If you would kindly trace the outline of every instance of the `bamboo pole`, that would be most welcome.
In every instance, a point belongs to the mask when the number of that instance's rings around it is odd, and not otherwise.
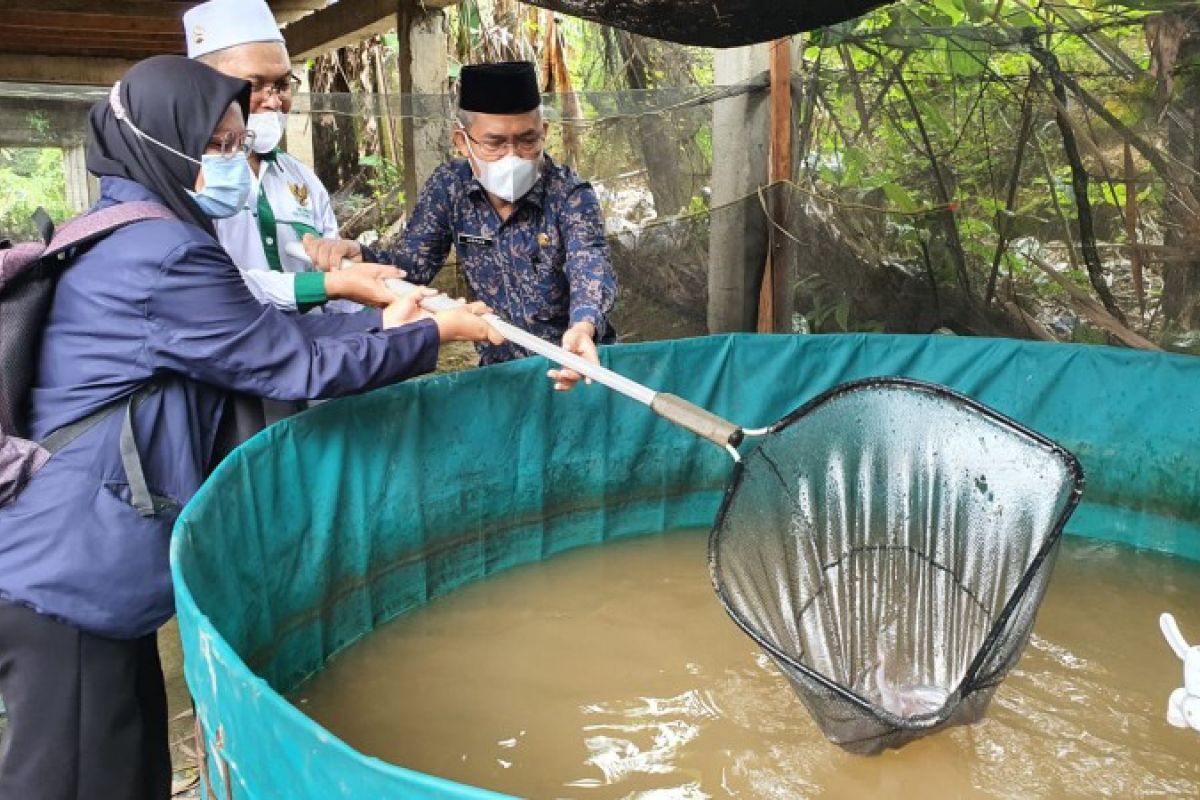
[[[384,59],[381,53],[381,48],[375,47],[371,55],[375,68],[376,91],[382,107],[381,120],[382,124],[380,132],[381,150],[386,158],[395,164],[400,164],[401,155],[397,139],[396,122],[393,116],[388,96],[388,83],[383,64]]]

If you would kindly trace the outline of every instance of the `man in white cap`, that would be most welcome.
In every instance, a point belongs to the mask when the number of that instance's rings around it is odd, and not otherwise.
[[[304,235],[337,238],[338,228],[329,195],[312,170],[297,159],[278,149],[299,79],[293,74],[283,37],[268,5],[262,0],[210,0],[187,11],[183,19],[189,56],[225,74],[250,81],[252,93],[247,129],[255,133],[250,162],[256,184],[249,206],[231,217],[215,222],[219,241],[240,268],[249,288],[261,302],[304,313],[315,308],[346,312],[359,310],[359,303],[384,306],[393,299],[382,280],[401,275],[400,271],[370,265],[323,273],[285,253],[286,243],[301,240]]]

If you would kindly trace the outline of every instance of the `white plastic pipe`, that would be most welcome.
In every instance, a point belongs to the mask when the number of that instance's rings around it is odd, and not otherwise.
[[[563,366],[574,370],[582,375],[646,406],[665,419],[713,442],[726,449],[735,460],[741,459],[736,448],[746,433],[740,427],[721,418],[672,394],[658,392],[542,339],[492,314],[486,314],[481,318],[508,340]],[[433,313],[455,307],[459,302],[444,295],[422,299],[421,307]],[[384,282],[388,289],[398,296],[417,291],[420,287],[400,279],[389,279]],[[285,245],[285,252],[299,260],[312,263],[300,242],[290,242]],[[347,260],[342,263],[343,268],[355,266],[355,262]]]
[[[481,318],[508,340],[581,374],[645,405],[652,406],[657,392],[568,351],[509,323],[494,314],[486,314]],[[433,313],[455,307],[459,303],[444,294],[421,301],[421,307]],[[384,282],[388,289],[399,297],[423,288],[396,278]],[[300,242],[289,242],[285,247],[285,252],[298,259],[311,262]],[[343,262],[343,269],[356,263],[348,260]]]

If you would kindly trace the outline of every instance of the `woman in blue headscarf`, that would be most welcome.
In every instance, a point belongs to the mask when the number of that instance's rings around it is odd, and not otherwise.
[[[170,217],[131,224],[78,253],[58,282],[42,342],[30,416],[31,437],[41,440],[87,418],[100,419],[59,450],[10,504],[0,509],[0,692],[8,707],[9,723],[0,752],[0,799],[63,800],[70,798],[165,799],[171,794],[166,709],[155,631],[174,613],[167,554],[169,534],[179,507],[193,495],[218,455],[218,434],[236,393],[286,400],[332,397],[369,390],[433,370],[440,341],[493,339],[478,304],[429,315],[412,295],[382,310],[353,315],[292,316],[257,302],[214,236],[212,220],[241,209],[250,188],[245,121],[250,85],[182,57],[164,56],[138,63],[91,112],[87,167],[100,178],[101,207],[140,201],[158,203]],[[126,408],[132,424],[122,437]]]

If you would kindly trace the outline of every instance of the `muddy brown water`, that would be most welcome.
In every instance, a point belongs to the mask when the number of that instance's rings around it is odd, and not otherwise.
[[[304,711],[362,752],[420,771],[524,797],[662,800],[707,798],[1200,797],[1200,734],[1167,726],[1166,697],[1182,683],[1182,666],[1158,633],[1157,615],[1170,610],[1191,640],[1200,640],[1200,564],[1068,536],[1024,659],[999,689],[983,722],[947,731],[876,757],[853,756],[826,742],[776,668],[727,617],[709,586],[703,531],[682,531],[578,550],[465,587],[379,629],[342,654],[290,699]]]

